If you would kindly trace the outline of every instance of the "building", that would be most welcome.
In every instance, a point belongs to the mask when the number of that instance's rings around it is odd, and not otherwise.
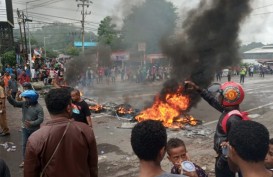
[[[14,23],[13,16],[12,1],[10,0],[0,0],[0,53],[2,53],[7,50],[10,49],[12,49],[14,44],[13,39],[13,31]]]
[[[243,62],[246,63],[251,63],[256,62],[262,64],[269,64],[273,63],[273,45],[268,45],[260,48],[256,48],[245,52],[243,54]]]

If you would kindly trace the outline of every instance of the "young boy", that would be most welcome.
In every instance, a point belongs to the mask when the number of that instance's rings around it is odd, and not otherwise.
[[[184,161],[189,161],[189,159],[187,155],[187,152],[186,147],[184,143],[181,139],[177,138],[172,138],[167,142],[167,146],[166,148],[168,156],[166,157],[168,158],[170,162],[172,162],[174,166],[173,167],[171,170],[171,173],[174,174],[181,174],[181,173],[190,177],[208,177],[208,176],[202,168],[195,164],[194,164],[196,171],[192,172],[188,172],[184,171],[182,172],[182,168],[181,163]]]

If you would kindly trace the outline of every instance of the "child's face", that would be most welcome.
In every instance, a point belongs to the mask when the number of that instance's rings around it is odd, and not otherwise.
[[[181,165],[182,162],[188,160],[186,148],[184,146],[180,146],[175,148],[170,149],[167,157],[173,164],[174,165]]]

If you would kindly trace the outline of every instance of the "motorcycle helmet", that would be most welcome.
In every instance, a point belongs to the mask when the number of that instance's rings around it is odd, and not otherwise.
[[[29,99],[29,103],[32,104],[37,103],[37,101],[39,97],[39,95],[36,91],[32,90],[28,90],[24,91],[21,95],[22,97],[27,98]]]
[[[225,82],[227,83],[223,83],[220,87],[220,91],[223,97],[222,105],[225,106],[233,106],[238,105],[243,101],[244,97],[244,91],[241,85],[235,82]]]

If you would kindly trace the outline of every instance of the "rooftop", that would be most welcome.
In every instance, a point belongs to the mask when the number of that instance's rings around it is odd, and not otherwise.
[[[266,45],[268,46],[264,46],[260,48],[257,48],[244,52],[244,54],[260,54],[273,53],[273,45]]]

